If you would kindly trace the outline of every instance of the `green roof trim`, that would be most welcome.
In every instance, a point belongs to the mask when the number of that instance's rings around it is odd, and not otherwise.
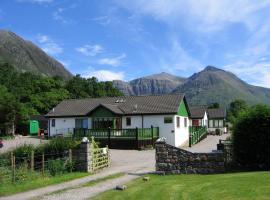
[[[100,106],[98,107],[90,113],[90,116],[93,117],[115,117],[116,115],[108,109],[104,107]]]
[[[183,98],[183,102],[182,100],[178,109],[178,113],[176,113],[180,116],[188,117],[188,113],[187,106],[184,100]]]

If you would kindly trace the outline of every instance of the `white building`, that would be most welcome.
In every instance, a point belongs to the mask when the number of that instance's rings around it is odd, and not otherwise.
[[[128,129],[142,129],[154,127],[159,127],[159,137],[165,137],[167,143],[176,146],[181,146],[188,142],[189,138],[189,109],[185,98],[183,94],[173,94],[168,95],[144,96],[115,97],[93,98],[74,100],[64,100],[45,116],[49,118],[48,126],[49,136],[60,134],[72,133],[74,129],[106,129],[110,128],[115,130]]]

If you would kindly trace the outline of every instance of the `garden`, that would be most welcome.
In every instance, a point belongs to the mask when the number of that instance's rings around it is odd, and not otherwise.
[[[71,138],[56,137],[51,139],[48,143],[35,147],[29,144],[25,144],[16,148],[12,151],[0,154],[0,196],[45,186],[51,184],[57,183],[70,180],[89,175],[89,173],[75,171],[75,163],[77,167],[81,163],[75,162],[72,158],[72,150],[76,148],[81,142],[74,140]]]

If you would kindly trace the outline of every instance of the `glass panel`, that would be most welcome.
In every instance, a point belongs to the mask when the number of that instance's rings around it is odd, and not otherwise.
[[[219,120],[219,126],[220,128],[224,127],[223,120]]]
[[[209,120],[209,127],[212,128],[213,128],[213,120]]]
[[[172,123],[173,122],[173,118],[171,117],[164,117],[164,123]]]
[[[187,118],[184,118],[184,126],[187,127]]]
[[[177,117],[177,126],[179,129],[180,125],[180,117]]]

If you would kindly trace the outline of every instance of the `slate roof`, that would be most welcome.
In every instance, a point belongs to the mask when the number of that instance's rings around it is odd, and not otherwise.
[[[207,109],[203,106],[199,106],[195,107],[191,107],[189,108],[190,112],[190,118],[193,119],[202,119],[204,116]]]
[[[170,114],[177,113],[180,103],[184,98],[184,94],[170,94],[166,95],[144,96],[138,96],[116,97],[94,98],[71,100],[65,100],[60,103],[52,110],[45,117],[52,117],[75,116],[85,116],[98,107],[102,106],[108,109],[112,112],[116,114],[130,115],[141,114]]]
[[[222,118],[226,118],[226,109],[222,108],[219,108],[215,109],[207,109],[208,117],[208,119]]]

